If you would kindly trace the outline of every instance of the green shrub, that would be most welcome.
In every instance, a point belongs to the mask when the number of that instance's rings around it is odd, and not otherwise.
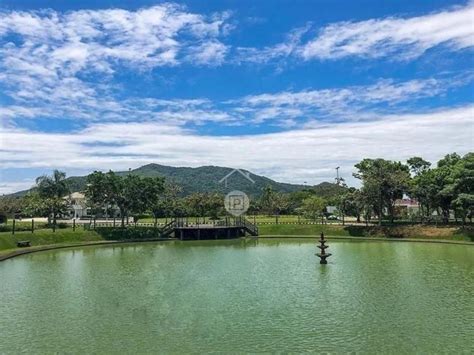
[[[138,240],[153,239],[160,238],[160,233],[159,229],[142,227],[136,228],[131,227],[127,228],[100,227],[98,226],[95,230],[103,239],[108,240]]]
[[[134,218],[137,218],[137,221],[143,219],[154,219],[154,216],[151,214],[142,214],[134,216]]]

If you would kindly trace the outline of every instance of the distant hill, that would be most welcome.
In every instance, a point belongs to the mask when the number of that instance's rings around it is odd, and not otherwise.
[[[148,164],[136,169],[128,171],[116,172],[120,175],[135,174],[141,176],[154,177],[159,176],[164,177],[166,181],[175,183],[183,188],[182,195],[187,195],[197,192],[218,192],[225,193],[235,190],[240,190],[252,196],[257,196],[261,194],[263,188],[270,185],[274,190],[282,192],[289,192],[298,191],[306,188],[315,190],[316,194],[322,197],[330,197],[340,191],[341,187],[331,183],[325,182],[312,187],[301,185],[277,182],[266,177],[254,174],[246,170],[239,170],[250,177],[255,183],[251,182],[238,171],[234,171],[227,179],[227,185],[223,182],[218,182],[223,178],[232,172],[234,169],[226,167],[212,166],[204,166],[195,168],[187,167],[174,167],[156,164]],[[86,182],[86,176],[73,176],[68,179],[72,192],[81,191],[85,188]],[[31,190],[24,190],[11,195],[16,196],[23,196]]]

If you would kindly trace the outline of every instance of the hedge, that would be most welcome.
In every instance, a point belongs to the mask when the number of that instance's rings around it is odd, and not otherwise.
[[[135,240],[154,239],[161,238],[161,234],[159,229],[153,228],[142,227],[136,228],[131,227],[127,228],[100,227],[99,227],[95,228],[95,230],[103,239],[108,240]]]

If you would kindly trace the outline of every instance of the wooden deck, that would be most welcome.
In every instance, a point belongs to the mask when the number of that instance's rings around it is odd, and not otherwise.
[[[252,223],[242,217],[229,217],[224,220],[208,223],[202,223],[198,224],[194,223],[189,223],[184,219],[175,219],[163,227],[163,235],[169,235],[174,234],[175,238],[182,240],[193,240],[216,239],[229,239],[242,237],[247,235],[258,236],[258,228]]]

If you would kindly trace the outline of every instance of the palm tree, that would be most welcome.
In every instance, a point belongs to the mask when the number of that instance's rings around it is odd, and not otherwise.
[[[45,202],[51,212],[53,216],[53,232],[56,228],[56,220],[59,213],[63,210],[65,206],[65,202],[64,197],[70,193],[68,182],[66,179],[66,174],[58,170],[54,170],[52,176],[45,175],[41,176],[36,179],[37,191],[39,195]]]

